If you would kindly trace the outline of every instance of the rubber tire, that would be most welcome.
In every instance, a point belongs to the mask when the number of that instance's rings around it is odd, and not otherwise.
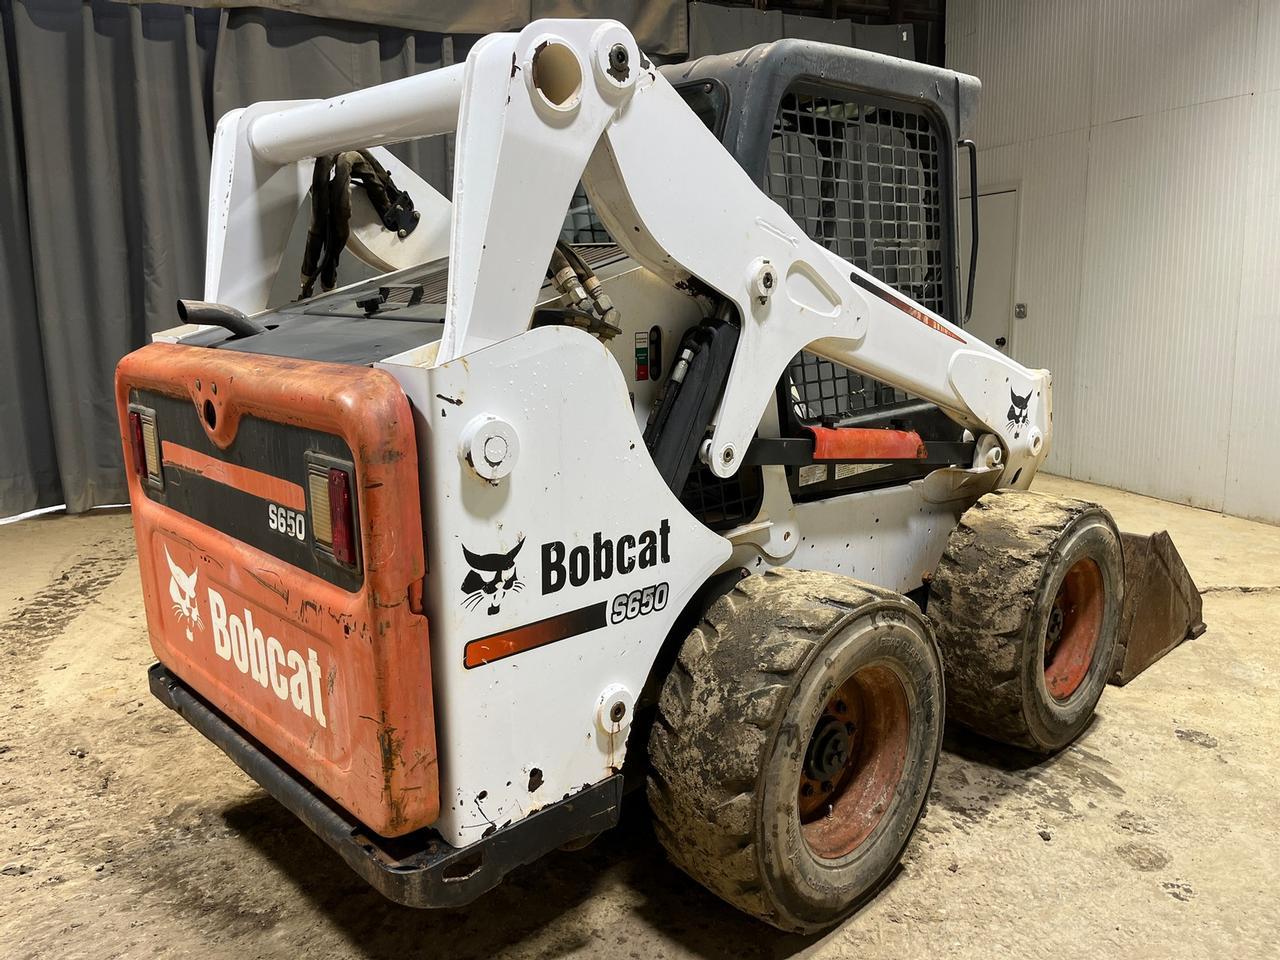
[[[658,837],[675,865],[734,906],[782,930],[807,933],[827,928],[874,896],[891,877],[924,809],[941,747],[944,713],[941,658],[928,621],[906,597],[836,575],[782,568],[744,579],[713,604],[685,642],[664,684],[649,745],[651,768],[647,791]],[[815,857],[801,834],[798,803],[799,774],[807,742],[825,702],[843,679],[872,661],[889,666],[903,683],[910,721],[906,757],[893,800],[868,838],[840,861]]]
[[[999,491],[986,495],[964,513],[948,544],[931,582],[927,609],[945,660],[949,717],[994,740],[1048,754],[1069,745],[1088,725],[1112,669],[1123,604],[1124,570],[1120,536],[1109,513],[1098,504],[1025,491]],[[1100,631],[1087,673],[1072,695],[1057,702],[1046,689],[1043,664],[1046,627],[1054,598],[1067,571],[1082,557],[1091,557],[1099,566],[1105,593]]]

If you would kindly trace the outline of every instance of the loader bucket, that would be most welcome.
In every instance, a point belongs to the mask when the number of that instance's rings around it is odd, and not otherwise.
[[[1197,637],[1204,631],[1201,597],[1167,530],[1148,535],[1121,533],[1125,570],[1125,595],[1115,664],[1109,682],[1123,686],[1186,639]]]

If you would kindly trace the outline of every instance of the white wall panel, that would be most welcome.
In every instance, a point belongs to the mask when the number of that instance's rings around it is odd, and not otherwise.
[[[1254,59],[1255,71],[1254,90],[1258,93],[1280,89],[1280,0],[1261,0],[1259,6]]]
[[[1098,48],[1092,121],[1096,124],[1159,112],[1165,110],[1249,93],[1253,77],[1257,0],[1127,0],[1122,3],[1103,3],[1098,23]]]
[[[1280,520],[1280,89],[1253,97],[1250,152],[1249,209],[1244,227],[1244,263],[1239,322],[1237,330],[1224,511],[1253,518]]]
[[[947,63],[984,81],[978,131],[981,185],[1021,191],[1016,300],[1028,303],[1028,318],[1015,322],[1012,346],[1017,359],[1055,372],[1055,443],[1048,467],[1059,473],[1280,523],[1280,227],[1280,0],[1026,0],[965,0],[948,4]]]
[[[984,83],[975,139],[982,147],[993,147],[1085,127],[1089,123],[1094,34],[1101,0],[1047,0],[1033,3],[1022,0],[952,0],[947,6],[947,64],[953,69],[978,75]]]
[[[1072,473],[1082,479],[1139,490],[1163,498],[1220,510],[1223,501],[1235,336],[1243,248],[1241,226],[1245,219],[1249,99],[1244,97],[1149,115],[1093,129],[1076,371],[1078,379],[1072,422],[1079,446]]]

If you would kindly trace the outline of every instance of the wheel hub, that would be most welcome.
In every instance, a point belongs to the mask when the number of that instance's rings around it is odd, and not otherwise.
[[[1064,702],[1081,686],[1090,668],[1101,630],[1105,589],[1100,569],[1094,559],[1084,558],[1074,563],[1065,576],[1056,595],[1046,623],[1043,654],[1045,685],[1051,697]]]
[[[886,666],[875,664],[856,671],[830,696],[812,731],[801,762],[798,802],[803,836],[811,851],[820,858],[837,859],[848,855],[873,833],[897,791],[908,750],[911,720],[905,688],[894,672]]]
[[[1060,639],[1066,615],[1060,603],[1056,601],[1050,613],[1046,636],[1047,648],[1046,655]]]
[[[809,743],[804,762],[806,775],[813,780],[829,782],[835,779],[842,771],[848,759],[853,725],[827,713],[821,718]]]

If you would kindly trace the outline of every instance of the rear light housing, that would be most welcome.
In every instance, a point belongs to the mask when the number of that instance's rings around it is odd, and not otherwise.
[[[136,404],[130,405],[128,415],[130,441],[134,471],[139,478],[157,488],[163,488],[163,474],[159,440],[156,425],[155,412],[151,409]]]
[[[307,498],[314,544],[317,552],[336,563],[349,568],[359,568],[359,527],[356,521],[356,503],[353,465],[315,454],[307,454]]]
[[[350,480],[350,475],[342,469],[331,466],[328,477],[330,515],[332,536],[331,546],[335,559],[344,564],[354,566],[356,557],[355,544],[355,533]]]

